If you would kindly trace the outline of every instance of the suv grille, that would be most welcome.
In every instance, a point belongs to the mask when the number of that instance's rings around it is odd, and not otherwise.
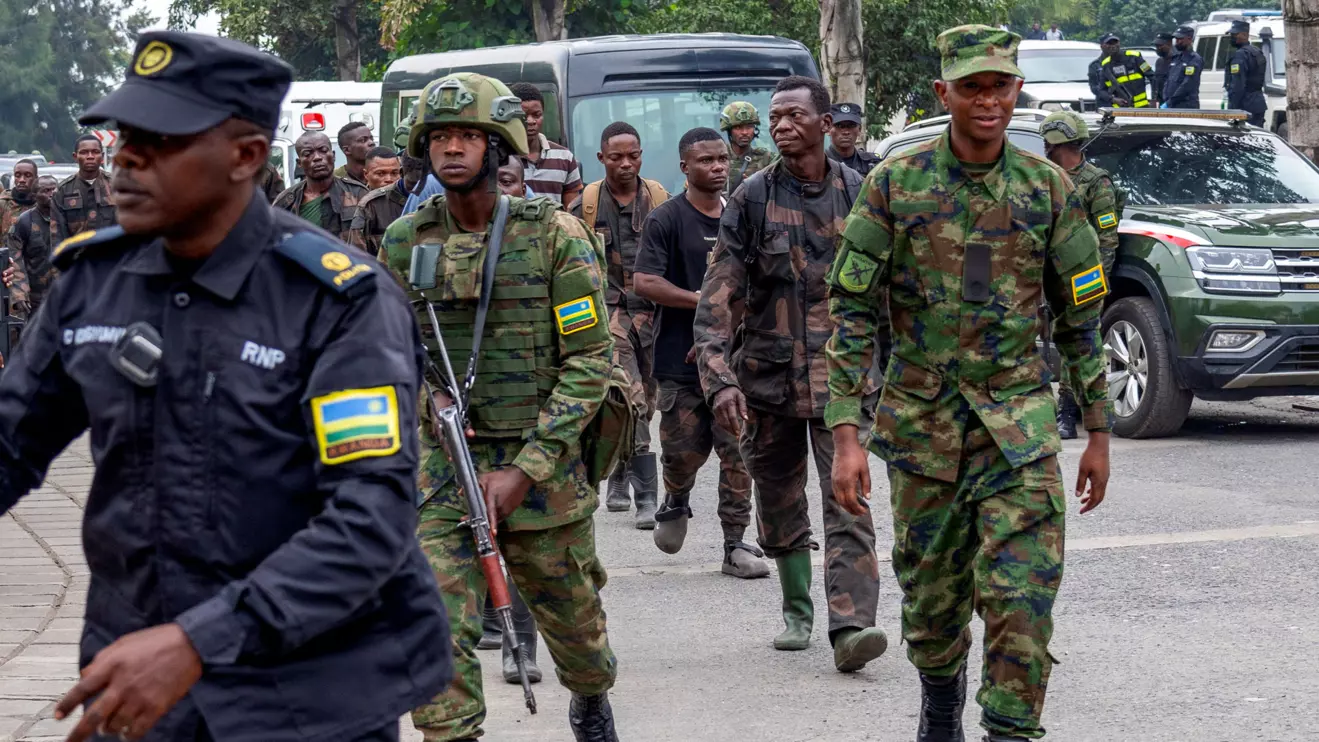
[[[1276,373],[1319,371],[1319,340],[1308,340],[1296,346],[1271,370]]]
[[[1319,292],[1319,249],[1280,249],[1274,248],[1272,253],[1281,285],[1282,291],[1296,291]]]

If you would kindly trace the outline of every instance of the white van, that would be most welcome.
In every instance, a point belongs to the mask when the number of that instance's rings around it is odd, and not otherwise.
[[[280,121],[271,150],[270,160],[281,173],[287,187],[300,178],[293,143],[303,134],[309,131],[323,131],[330,139],[335,155],[335,167],[346,164],[346,158],[338,146],[337,135],[340,128],[351,122],[361,122],[370,127],[377,142],[381,142],[380,125],[380,105],[382,84],[333,81],[307,81],[293,83],[282,104]]]
[[[1266,60],[1265,89],[1266,104],[1265,127],[1286,139],[1287,134],[1286,69],[1286,45],[1285,32],[1281,11],[1242,11],[1243,17],[1237,19],[1249,21],[1251,28],[1250,42],[1264,51]],[[1200,95],[1201,108],[1221,108],[1226,98],[1225,83],[1225,68],[1235,50],[1228,35],[1231,25],[1231,20],[1196,23],[1195,49],[1205,61],[1201,78]]]
[[[1090,64],[1103,54],[1099,44],[1091,42],[1026,40],[1019,43],[1018,64],[1024,75],[1024,83],[1017,104],[1017,108],[1038,108],[1050,111],[1070,109],[1080,112],[1095,110],[1095,97],[1089,86],[1088,73]]]

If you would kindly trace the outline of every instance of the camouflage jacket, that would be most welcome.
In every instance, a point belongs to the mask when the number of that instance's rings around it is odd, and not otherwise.
[[[654,304],[635,295],[633,287],[633,270],[639,246],[641,231],[647,217],[658,203],[652,203],[650,188],[639,185],[637,195],[629,207],[619,207],[604,181],[598,181],[585,187],[599,186],[600,192],[594,224],[586,225],[599,235],[604,244],[607,264],[606,302],[613,312],[618,307],[641,311],[654,311]],[[582,197],[578,196],[569,207],[569,212],[579,219],[584,218]],[[660,184],[652,181],[651,186],[658,193],[667,194]],[[617,230],[610,227],[610,221],[617,221]]]
[[[273,204],[276,199],[286,188],[283,178],[278,169],[271,163],[267,162],[261,173],[256,177],[256,184],[268,201]]]
[[[1037,307],[1045,297],[1057,316],[1055,338],[1089,430],[1109,430],[1111,422],[1099,323],[1102,298],[1107,292],[1096,236],[1062,169],[1008,143],[998,165],[980,178],[969,177],[951,151],[947,131],[941,138],[886,160],[869,175],[844,230],[843,240],[829,278],[832,315],[836,328],[828,346],[830,402],[825,417],[828,425],[862,424],[860,405],[877,337],[892,332],[892,354],[876,416],[873,441],[878,454],[893,466],[942,481],[957,481],[969,412],[983,424],[1011,465],[1018,467],[1060,451],[1049,370],[1036,344],[1043,327]]]
[[[387,228],[402,215],[408,196],[395,185],[390,185],[370,192],[359,202],[357,212],[352,221],[347,241],[372,255],[384,259],[381,250],[381,241]]]
[[[17,316],[26,317],[26,310],[31,298],[29,281],[21,253],[15,247],[14,229],[20,215],[30,208],[19,204],[12,196],[10,191],[2,191],[0,195],[0,244],[5,244],[11,247],[10,259],[15,272],[12,286],[9,291],[11,310]],[[10,266],[0,266],[1,270]]]
[[[349,230],[357,212],[358,204],[367,193],[366,188],[352,179],[333,177],[331,186],[327,194],[329,208],[321,208],[321,223],[316,225],[345,241],[349,241]],[[299,216],[308,182],[304,179],[287,189],[275,199],[273,206]]]
[[[730,198],[721,218],[718,237],[703,284],[694,324],[698,367],[706,397],[712,400],[723,387],[739,386],[752,407],[788,417],[809,418],[822,416],[829,398],[824,350],[832,331],[825,280],[832,263],[845,220],[862,185],[858,173],[832,160],[824,183],[805,185],[791,175],[781,160],[754,176]],[[760,193],[769,195],[762,209],[755,202]]]
[[[8,231],[6,243],[9,247],[16,271],[15,285],[11,292],[11,297],[27,300],[29,313],[35,313],[45,297],[58,272],[51,261],[54,246],[50,242],[51,218],[42,214],[36,207],[23,212]]]
[[[116,211],[111,199],[108,184],[108,176],[104,173],[98,173],[98,177],[89,185],[76,173],[62,180],[52,198],[53,215],[52,227],[55,231],[53,243],[57,244],[65,239],[82,232],[108,227],[117,223]]]
[[[777,159],[770,151],[764,148],[752,146],[745,155],[739,157],[734,153],[730,141],[728,148],[730,158],[728,179],[724,193],[732,195],[742,183],[753,174],[766,168]]]
[[[1117,190],[1108,172],[1086,160],[1076,167],[1067,171],[1076,188],[1076,193],[1088,216],[1091,225],[1097,232],[1103,266],[1106,274],[1111,272],[1119,242],[1118,225],[1122,217],[1121,204]]]
[[[613,343],[604,306],[604,278],[599,253],[583,223],[544,199],[513,199],[499,257],[500,270],[497,275],[490,313],[525,314],[526,332],[520,332],[515,321],[486,323],[482,347],[535,348],[536,355],[551,358],[559,371],[552,390],[541,403],[537,424],[524,440],[477,437],[472,443],[474,460],[521,468],[535,483],[521,506],[505,522],[511,530],[550,528],[591,516],[598,504],[596,488],[588,483],[580,449],[580,437],[603,403],[612,371]],[[459,284],[473,285],[485,257],[485,248],[461,259],[443,256],[454,246],[471,244],[471,236],[459,230],[441,195],[424,202],[417,212],[403,216],[388,227],[381,246],[387,265],[396,278],[406,284],[414,244],[443,243],[436,278],[439,290],[458,292]],[[443,516],[456,520],[466,515],[466,503],[453,482],[453,471],[447,456],[437,444],[423,416],[420,490]],[[536,379],[487,367],[483,373],[494,374],[498,383],[535,389]],[[543,251],[546,274],[516,269],[529,263],[529,251]],[[545,319],[543,311],[559,330],[544,336],[531,333],[532,322]],[[421,333],[437,363],[443,363],[434,349],[433,329],[425,322]],[[476,269],[466,275],[444,273],[445,264],[466,263]],[[561,318],[582,306],[588,307],[590,321],[580,323],[576,312],[567,324]],[[516,405],[524,399],[484,400],[482,405]],[[513,342],[520,333],[529,344]],[[489,244],[484,234],[476,236],[482,244]],[[530,298],[548,292],[547,300]],[[496,298],[501,294],[526,298]]]

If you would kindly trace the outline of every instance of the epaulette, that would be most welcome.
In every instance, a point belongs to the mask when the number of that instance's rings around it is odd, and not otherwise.
[[[91,247],[103,248],[113,243],[131,240],[130,236],[126,234],[122,227],[117,225],[97,230],[88,230],[72,236],[62,241],[53,251],[51,257],[51,263],[61,271],[66,270]]]
[[[414,213],[413,222],[414,229],[419,231],[427,227],[444,223],[445,198],[443,194],[437,194],[426,199],[421,202]]]
[[[303,231],[287,235],[275,245],[276,251],[300,265],[315,277],[338,293],[347,294],[356,286],[371,285],[370,277],[374,275],[379,264],[365,256],[359,257],[342,244],[310,231]]]
[[[514,214],[522,220],[537,222],[548,222],[561,206],[549,197],[542,196],[524,200],[519,204],[514,204]]]

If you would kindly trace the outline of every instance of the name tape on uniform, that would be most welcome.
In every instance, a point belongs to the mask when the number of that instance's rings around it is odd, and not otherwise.
[[[399,418],[396,390],[392,385],[373,388],[344,390],[313,398],[311,404],[314,425],[321,461],[328,465],[340,464],[366,457],[380,457],[392,455],[400,449]]]
[[[555,307],[555,316],[560,334],[569,335],[595,326],[599,320],[593,297],[586,296]]]

